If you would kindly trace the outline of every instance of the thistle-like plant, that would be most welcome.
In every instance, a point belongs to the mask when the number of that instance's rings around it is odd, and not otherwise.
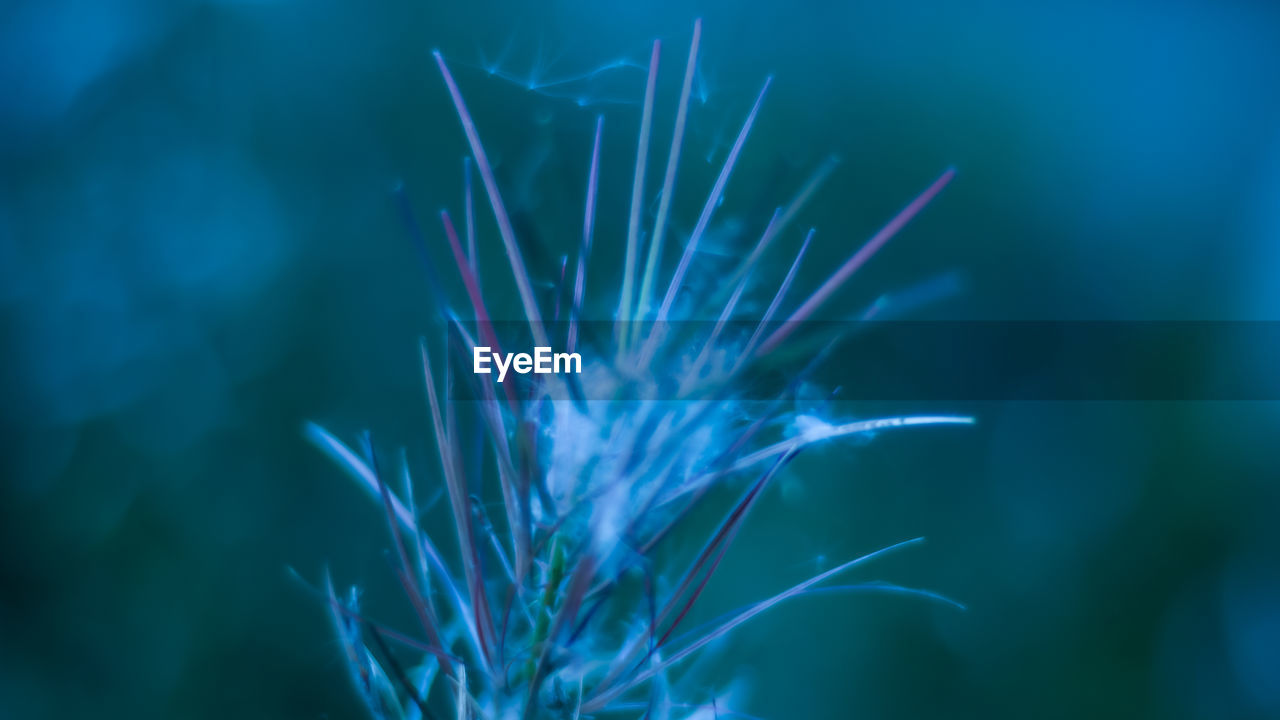
[[[621,272],[616,312],[606,324],[584,322],[586,270],[594,232],[603,119],[598,119],[587,177],[582,237],[573,272],[565,272],[549,323],[545,318],[478,131],[442,55],[434,54],[489,201],[525,316],[520,325],[538,347],[558,343],[583,357],[581,375],[534,375],[500,384],[470,371],[469,347],[504,345],[479,286],[470,174],[465,174],[465,247],[447,211],[440,214],[442,233],[467,296],[470,319],[440,307],[452,337],[442,361],[421,343],[426,398],[459,557],[446,557],[421,521],[407,464],[398,467],[394,484],[367,434],[354,449],[318,425],[308,424],[307,436],[342,465],[382,508],[390,531],[396,574],[421,626],[413,633],[396,631],[363,615],[355,589],[340,595],[326,574],[322,590],[356,687],[374,718],[581,718],[619,714],[654,718],[705,716],[726,711],[723,696],[677,697],[667,676],[677,665],[749,620],[784,601],[831,586],[826,582],[889,552],[920,541],[914,538],[848,561],[693,631],[683,623],[758,501],[789,460],[814,443],[908,426],[970,423],[970,418],[950,416],[892,417],[844,422],[794,411],[793,395],[836,338],[807,338],[814,357],[802,364],[781,359],[779,349],[805,335],[803,323],[948,183],[954,173],[948,169],[787,314],[791,284],[814,232],[810,230],[762,315],[744,323],[743,299],[757,293],[762,258],[834,167],[829,160],[772,217],[738,267],[706,291],[681,291],[770,84],[768,78],[748,114],[669,276],[659,279],[698,52],[700,22],[694,27],[656,212],[646,242],[642,242],[642,213],[660,43],[654,43],[648,69]],[[654,568],[653,551],[713,487],[728,482],[743,492],[686,568]],[[789,373],[772,398],[747,397],[737,389],[762,367]],[[478,497],[486,468],[495,474],[503,512],[493,521]],[[460,423],[460,401],[444,377],[462,378],[473,394],[465,406],[478,425]],[[837,588],[912,593],[946,601],[926,591],[866,582]],[[484,435],[484,459],[463,451],[476,433]],[[677,322],[706,314],[713,322]]]

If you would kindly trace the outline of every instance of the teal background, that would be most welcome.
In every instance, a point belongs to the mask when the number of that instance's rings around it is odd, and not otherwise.
[[[595,113],[606,117],[593,298],[603,308],[615,288],[644,73],[623,66],[553,96],[484,72],[489,62],[516,78],[576,75],[621,58],[644,62],[652,38],[664,39],[653,160],[660,168],[693,18],[703,16],[703,101],[695,104],[676,206],[678,232],[687,233],[733,133],[767,73],[776,79],[718,216],[759,224],[831,152],[843,163],[799,221],[819,230],[796,286],[811,287],[947,165],[960,169],[955,183],[842,293],[827,315],[837,319],[889,291],[949,270],[963,274],[966,292],[919,314],[938,319],[1280,320],[1280,7],[1268,2],[1115,2],[683,3],[178,2],[17,0],[0,9],[0,421],[5,439],[0,520],[0,717],[361,717],[321,607],[285,570],[364,585],[369,610],[406,628],[411,623],[382,553],[388,543],[375,508],[299,435],[310,418],[348,436],[364,426],[430,473],[416,340],[438,330],[436,307],[389,191],[401,180],[425,224],[444,205],[460,212],[463,135],[428,51],[439,47],[457,75],[543,282],[575,242]],[[802,599],[754,622],[692,668],[710,689],[740,675],[751,688],[744,712],[771,718],[1061,717],[1260,718],[1280,716],[1280,553],[1274,447],[1280,413],[1271,403],[1063,403],[977,404],[977,427],[887,434],[867,444],[835,444],[804,454],[749,522],[705,595],[697,622],[764,596],[833,563],[918,534],[930,543],[864,570],[862,576],[931,587],[967,604],[967,613],[903,598],[835,595]],[[517,312],[489,214],[477,196],[485,280],[501,316]],[[658,559],[676,563],[715,517],[697,517]],[[1188,347],[1186,353],[1213,359],[1248,348]],[[837,402],[835,417],[867,416],[874,409]],[[800,227],[779,242],[798,248]]]

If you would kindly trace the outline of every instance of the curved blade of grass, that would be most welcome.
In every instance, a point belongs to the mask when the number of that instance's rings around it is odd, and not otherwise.
[[[351,449],[327,430],[316,423],[308,421],[304,423],[304,436],[322,451],[333,459],[361,484],[374,500],[382,503],[381,485],[372,469]],[[417,524],[411,512],[393,495],[390,499],[393,514],[402,524],[416,532]]]
[[[662,661],[638,673],[625,682],[606,687],[596,693],[582,705],[583,712],[590,713],[601,711],[613,700],[667,668],[686,659],[695,652],[715,640],[727,634],[749,620],[787,600],[797,596],[825,580],[855,567],[903,548],[922,543],[925,538],[919,537],[897,543],[844,563],[832,569],[814,576],[782,592],[749,607],[677,651]]]
[[[871,581],[860,583],[815,587],[798,594],[794,597],[810,597],[814,596],[863,593],[909,596],[939,603],[960,611],[968,611],[967,606],[945,595],[934,591],[895,584],[882,581]],[[685,645],[697,638],[754,605],[754,603],[736,609],[688,630],[672,641],[675,645]]]
[[[974,425],[974,418],[966,416],[901,416],[850,422],[831,426],[820,432],[811,432],[773,444],[743,457],[730,467],[730,472],[748,467],[763,460],[817,443],[832,439],[898,428],[940,425]]]

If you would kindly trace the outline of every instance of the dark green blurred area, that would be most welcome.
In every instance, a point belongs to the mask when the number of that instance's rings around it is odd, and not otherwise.
[[[677,235],[687,235],[740,121],[766,74],[776,78],[717,217],[757,228],[831,152],[843,162],[797,223],[819,229],[796,286],[811,288],[946,166],[958,167],[958,180],[842,292],[831,319],[924,278],[954,270],[966,278],[964,294],[919,311],[927,319],[1274,320],[1280,315],[1280,8],[1267,2],[903,3],[513,3],[509,4],[67,1],[0,8],[0,262],[0,420],[6,438],[0,506],[0,717],[362,717],[319,602],[285,570],[363,585],[368,610],[404,628],[412,624],[384,554],[388,542],[375,505],[300,437],[301,422],[316,419],[347,437],[367,426],[385,447],[404,446],[421,478],[434,472],[415,342],[439,330],[437,309],[391,191],[403,181],[439,268],[448,260],[432,220],[442,206],[460,213],[464,139],[429,52],[439,47],[456,71],[540,281],[551,282],[576,242],[595,115],[606,117],[593,300],[607,308],[620,262],[644,73],[623,66],[550,91],[510,79],[575,76],[622,58],[642,62],[653,37],[664,41],[650,180],[657,183],[693,17],[704,17],[701,81],[674,205]],[[690,669],[712,687],[740,675],[750,687],[746,713],[773,718],[1057,717],[1256,718],[1280,717],[1280,549],[1275,448],[1280,411],[1273,403],[1065,403],[990,403],[926,409],[975,414],[977,427],[887,434],[867,444],[832,444],[802,455],[743,530],[692,621],[707,620],[844,560],[907,537],[927,535],[929,544],[864,569],[862,577],[929,587],[967,604],[966,613],[902,597],[828,595],[801,599],[757,620]],[[483,279],[508,319],[518,310],[489,210],[477,196]],[[657,559],[679,564],[716,519],[709,513],[679,533]],[[828,411],[839,419],[920,410],[836,402]],[[1186,354],[1213,362],[1249,348],[1187,347]],[[794,253],[803,229],[795,227],[778,243]]]

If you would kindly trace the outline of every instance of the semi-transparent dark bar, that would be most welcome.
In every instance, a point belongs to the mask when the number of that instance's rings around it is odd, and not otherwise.
[[[889,401],[1280,401],[1280,322],[932,322],[888,321],[777,323],[762,329],[754,322],[726,322],[719,330],[719,340],[703,355],[716,322],[643,323],[633,327],[598,321],[576,323],[576,342],[570,347],[570,322],[543,322],[552,353],[578,352],[584,372],[576,375],[508,374],[505,379],[519,395],[581,400],[773,400],[809,382],[844,400]],[[485,382],[502,398],[508,393],[494,374],[474,374],[474,347],[479,344],[499,353],[535,353],[535,342],[527,321],[496,321],[486,328],[473,321],[455,322],[427,339],[431,348],[447,348],[453,380],[448,391],[451,400],[466,401],[486,398]],[[629,378],[648,374],[658,379],[656,394],[636,398]],[[765,341],[777,332],[783,339],[769,348]],[[642,384],[652,394],[654,383]]]

